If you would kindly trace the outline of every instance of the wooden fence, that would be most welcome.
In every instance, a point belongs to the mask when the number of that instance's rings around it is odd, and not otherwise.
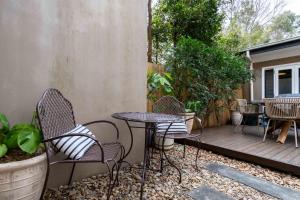
[[[165,71],[164,66],[155,64],[153,63],[148,63],[148,68],[147,73],[149,74],[155,72],[159,73],[163,73]],[[152,111],[153,102],[148,99],[147,102],[147,111],[150,112]],[[158,98],[161,97],[161,94],[158,93],[157,96]]]
[[[228,123],[230,119],[230,112],[228,109],[224,109],[224,111],[222,111],[219,115],[217,120],[217,116],[215,112],[211,113],[209,117],[206,119],[204,119],[204,126],[207,127],[212,127],[222,125],[224,125]],[[155,72],[161,73],[165,71],[164,66],[151,63],[148,63],[148,73]],[[237,89],[236,93],[237,98],[242,98],[245,96],[242,88],[238,90]],[[151,113],[152,109],[153,102],[149,100],[147,102],[147,111]],[[162,95],[158,94],[158,98]]]

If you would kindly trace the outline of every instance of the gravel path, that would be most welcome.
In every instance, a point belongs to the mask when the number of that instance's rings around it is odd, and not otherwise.
[[[170,156],[182,170],[183,174],[182,184],[178,184],[178,175],[175,170],[168,168],[161,174],[156,172],[148,171],[147,176],[147,180],[144,189],[145,199],[153,200],[158,199],[168,199],[172,200],[191,199],[187,194],[191,189],[205,185],[215,189],[226,194],[234,199],[241,200],[252,200],[276,199],[249,187],[209,171],[204,168],[208,163],[216,163],[225,165],[237,169],[241,171],[290,188],[300,191],[300,179],[296,177],[274,171],[255,165],[235,160],[203,150],[200,151],[198,166],[202,167],[197,171],[194,166],[194,161],[196,152],[196,148],[192,147],[187,147],[186,158],[182,159],[183,146],[176,145],[174,150],[169,152]],[[105,199],[107,175],[99,175],[73,182],[70,186],[61,186],[54,190],[48,190],[44,199],[99,199]],[[135,199],[139,199],[139,188],[140,186],[138,172],[133,169],[131,174],[128,170],[120,171],[120,185],[114,188],[114,193],[112,199],[128,200]],[[153,166],[157,166],[158,155],[156,154],[153,162]]]

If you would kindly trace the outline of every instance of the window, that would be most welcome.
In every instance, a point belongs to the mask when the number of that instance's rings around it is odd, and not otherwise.
[[[265,92],[264,96],[267,98],[271,98],[274,97],[274,70],[272,69],[268,69],[270,70],[265,70]]]
[[[292,64],[282,65],[270,67],[266,67],[262,69],[262,98],[272,98],[272,97],[284,94],[299,93],[300,91],[300,63],[296,63]]]

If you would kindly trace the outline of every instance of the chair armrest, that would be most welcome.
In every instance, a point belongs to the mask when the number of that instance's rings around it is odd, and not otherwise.
[[[106,120],[98,120],[96,121],[88,122],[82,125],[86,126],[94,124],[98,124],[96,123],[101,124],[108,124],[112,125],[115,129],[117,134],[117,141],[119,138],[119,130],[116,124],[110,121]]]
[[[91,139],[97,144],[101,151],[101,158],[103,162],[104,160],[104,153],[103,148],[100,142],[95,138],[89,135],[80,133],[74,133],[70,134],[62,135],[55,137],[51,138],[41,141],[44,143],[48,142],[52,142],[53,140],[60,139],[65,137],[76,136],[80,136],[87,137]]]

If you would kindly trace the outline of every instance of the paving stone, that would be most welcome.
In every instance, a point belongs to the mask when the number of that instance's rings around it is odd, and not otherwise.
[[[223,193],[216,190],[207,186],[202,186],[200,187],[195,189],[190,192],[189,195],[195,200],[231,200],[233,199],[229,197]]]
[[[257,190],[265,193],[269,195],[280,199],[287,200],[299,200],[300,198],[300,192],[298,192],[289,188],[278,185],[257,177],[244,173],[233,168],[218,164],[209,164],[207,167],[208,170],[214,172],[231,179],[253,188]]]

